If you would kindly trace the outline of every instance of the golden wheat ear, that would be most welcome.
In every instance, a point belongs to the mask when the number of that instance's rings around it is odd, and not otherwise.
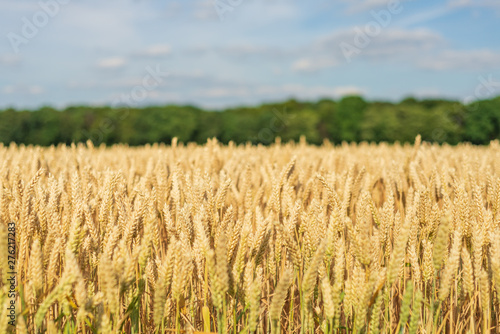
[[[500,312],[500,188],[498,144],[482,147],[465,144],[454,146],[428,144],[417,137],[414,144],[354,144],[314,146],[279,142],[270,146],[224,145],[214,139],[203,146],[172,141],[172,147],[158,144],[132,148],[124,145],[94,147],[92,143],[44,148],[35,146],[0,146],[0,306],[0,319],[16,318],[16,324],[0,321],[0,332],[55,333],[335,333],[349,331],[360,333],[404,332],[409,333],[467,332],[484,333],[497,331]]]

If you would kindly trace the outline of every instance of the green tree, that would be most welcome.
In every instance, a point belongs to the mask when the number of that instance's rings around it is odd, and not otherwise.
[[[349,141],[359,141],[361,138],[361,124],[363,120],[364,113],[368,103],[360,96],[348,96],[343,98],[342,98],[338,104],[334,119],[338,127],[341,140]]]
[[[465,119],[465,140],[469,141],[475,144],[486,144],[491,140],[500,138],[500,97],[494,98],[496,99],[488,100],[478,101],[468,105],[465,109],[466,110]]]

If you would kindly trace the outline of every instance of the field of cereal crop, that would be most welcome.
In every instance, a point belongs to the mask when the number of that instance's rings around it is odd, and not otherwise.
[[[213,140],[202,146],[188,144],[97,147],[80,144],[69,147],[0,146],[1,319],[0,334],[13,330],[9,325],[11,298],[9,280],[14,264],[17,282],[15,312],[18,333],[361,333],[499,333],[500,271],[500,146],[497,141],[481,148],[464,144],[452,146],[421,143],[418,137],[414,145],[363,144],[310,146],[304,143],[263,146],[220,144]],[[15,261],[7,261],[11,247],[15,246]]]

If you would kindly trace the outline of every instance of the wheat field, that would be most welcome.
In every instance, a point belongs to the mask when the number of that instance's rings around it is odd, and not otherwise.
[[[303,142],[263,146],[220,144],[214,139],[201,146],[174,142],[170,145],[94,147],[91,143],[43,148],[34,146],[0,146],[0,254],[1,260],[0,333],[429,333],[498,333],[500,312],[500,144],[495,141],[484,147],[423,144],[418,137],[413,145],[354,144],[311,146]],[[10,287],[8,253],[12,246],[8,234],[15,225],[16,326],[9,324]]]

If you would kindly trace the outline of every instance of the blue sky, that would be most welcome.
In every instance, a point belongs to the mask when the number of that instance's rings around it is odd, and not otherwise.
[[[0,107],[34,108],[44,105],[59,107],[76,104],[102,105],[123,102],[123,96],[134,94],[138,98],[128,103],[143,104],[188,103],[210,108],[254,104],[291,98],[313,100],[325,97],[335,98],[355,93],[370,99],[397,100],[407,96],[455,98],[459,100],[489,97],[500,94],[500,0],[403,1],[389,0],[214,0],[179,1],[127,0],[86,1],[70,0],[0,0]],[[144,89],[144,82],[151,82],[150,70],[165,73],[153,88]],[[486,80],[491,84],[478,89]]]

